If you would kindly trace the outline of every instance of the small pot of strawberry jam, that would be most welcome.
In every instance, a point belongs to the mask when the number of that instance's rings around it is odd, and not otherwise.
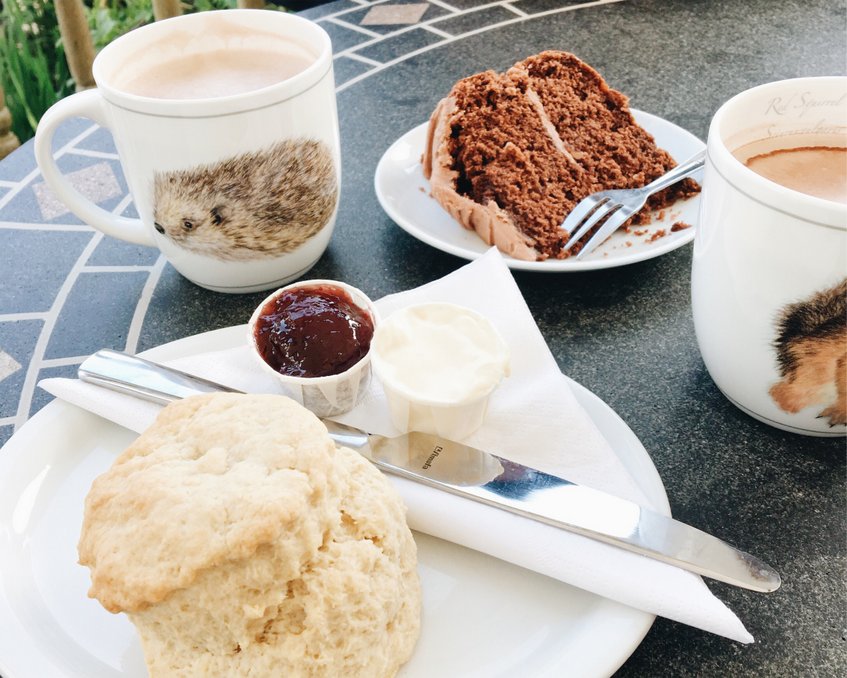
[[[370,377],[370,347],[377,320],[376,310],[368,297],[358,289],[337,281],[309,280],[286,286],[269,295],[257,308],[250,321],[250,342],[264,370],[271,372],[297,397],[298,390],[303,404],[320,416],[330,416],[351,410],[363,394]]]

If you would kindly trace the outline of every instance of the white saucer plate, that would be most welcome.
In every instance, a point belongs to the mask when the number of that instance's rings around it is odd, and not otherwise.
[[[421,159],[426,139],[427,123],[423,123],[406,133],[391,145],[381,158],[375,173],[375,189],[378,200],[390,218],[412,236],[440,250],[468,260],[478,258],[490,247],[473,232],[462,227],[430,195],[429,181],[423,177]],[[663,211],[663,215],[655,214],[651,224],[630,229],[629,233],[619,230],[583,259],[570,258],[561,260],[527,261],[506,257],[510,269],[543,272],[575,272],[615,267],[643,261],[672,251],[692,241],[698,219],[700,199],[698,195],[676,203]],[[637,110],[632,110],[635,120],[655,137],[658,146],[665,149],[680,164],[705,147],[704,143],[689,132],[662,118]],[[689,227],[672,233],[671,228],[675,222],[688,223]],[[699,182],[702,178],[702,170],[692,177]]]
[[[34,416],[0,449],[0,674],[5,678],[140,678],[147,675],[138,636],[125,615],[111,615],[87,595],[89,580],[87,569],[77,564],[76,546],[81,525],[84,499],[92,482],[135,437],[133,433],[65,402],[53,401]],[[401,678],[506,678],[601,677],[611,675],[635,650],[653,623],[654,616],[450,543],[416,533],[424,600],[422,634],[411,661],[400,671]],[[579,384],[570,382],[577,399],[608,440],[648,498],[666,514],[670,513],[664,488],[651,459],[637,437],[609,406]],[[232,348],[243,341],[244,326],[200,334],[150,350],[143,355],[155,360],[169,360],[190,354]]]

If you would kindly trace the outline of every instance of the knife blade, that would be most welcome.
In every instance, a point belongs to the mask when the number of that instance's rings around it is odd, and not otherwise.
[[[458,442],[419,432],[412,432],[394,437],[384,437],[322,419],[335,443],[357,450],[383,471],[568,531],[572,532],[730,584],[758,592],[773,592],[781,585],[780,575],[766,563],[705,532],[629,501],[520,464]],[[134,356],[109,350],[101,350],[86,359],[77,370],[81,380],[160,404],[164,404],[192,395],[222,391],[239,393],[234,389]]]

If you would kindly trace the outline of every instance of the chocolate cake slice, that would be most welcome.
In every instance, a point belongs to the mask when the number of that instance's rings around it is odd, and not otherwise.
[[[579,251],[579,244],[567,253],[562,250],[569,236],[560,226],[566,216],[581,199],[598,190],[641,187],[671,169],[676,163],[632,117],[626,96],[610,88],[595,70],[568,52],[547,51],[519,62],[503,74],[489,70],[458,81],[437,106],[430,120],[423,162],[425,176],[430,180],[432,196],[462,225],[477,232],[483,240],[515,258],[529,260],[564,258]],[[653,211],[699,191],[699,186],[689,178],[651,197],[646,208],[629,223],[644,223]]]

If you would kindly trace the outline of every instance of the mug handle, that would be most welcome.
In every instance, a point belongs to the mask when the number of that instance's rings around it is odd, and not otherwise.
[[[70,95],[54,104],[42,117],[37,127],[34,144],[35,158],[45,181],[63,203],[80,218],[93,227],[110,236],[134,243],[149,246],[156,246],[152,235],[140,219],[129,218],[116,215],[102,208],[80,194],[63,175],[57,166],[52,150],[52,143],[55,132],[61,122],[65,119],[78,116],[88,118],[102,127],[109,129],[103,98],[97,89],[91,89]]]

